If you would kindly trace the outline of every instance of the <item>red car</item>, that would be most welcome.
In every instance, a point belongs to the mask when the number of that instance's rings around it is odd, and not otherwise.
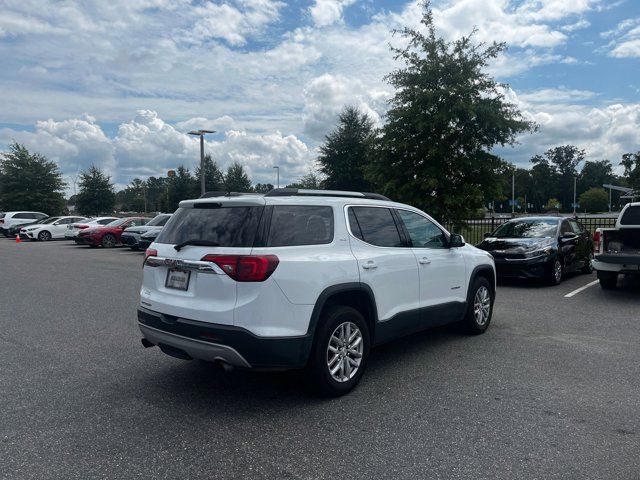
[[[111,248],[121,243],[121,235],[124,230],[129,227],[144,225],[152,219],[141,217],[129,217],[116,220],[104,226],[85,229],[79,232],[77,243],[84,245],[88,245],[92,247],[102,246],[106,248]]]

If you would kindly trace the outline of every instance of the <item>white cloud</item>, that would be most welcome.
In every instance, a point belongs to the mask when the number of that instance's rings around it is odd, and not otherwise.
[[[342,19],[342,15],[344,8],[354,3],[357,0],[316,0],[314,4],[310,8],[310,12],[315,25],[322,27],[332,24]]]
[[[526,0],[518,10],[518,13],[535,20],[556,21],[572,16],[582,14],[588,11],[598,8],[601,4],[606,3],[601,0]]]
[[[640,57],[640,18],[634,18],[632,19],[627,19],[621,22],[613,30],[605,31],[600,35],[604,38],[611,39],[609,43],[605,48],[609,50],[609,56],[619,58]]]

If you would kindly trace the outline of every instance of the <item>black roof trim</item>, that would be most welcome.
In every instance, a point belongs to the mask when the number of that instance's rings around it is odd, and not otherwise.
[[[256,194],[249,193],[237,192],[215,191],[210,191],[203,194],[198,198],[203,198],[226,197],[236,197],[248,195],[254,195]]]
[[[263,196],[268,197],[299,196],[332,197],[338,197],[359,198],[388,201],[392,201],[387,197],[376,193],[344,191],[320,190],[309,190],[294,188],[277,188],[270,191]]]

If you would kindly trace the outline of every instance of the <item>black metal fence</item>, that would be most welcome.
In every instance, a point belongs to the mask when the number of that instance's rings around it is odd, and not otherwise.
[[[475,245],[481,242],[486,232],[493,232],[496,228],[511,219],[507,217],[492,217],[480,219],[472,219],[456,222],[447,222],[443,225],[448,231],[458,233],[462,235],[467,243]],[[614,227],[617,217],[608,217],[593,215],[578,215],[576,218],[587,230],[593,233],[598,228],[609,228]]]

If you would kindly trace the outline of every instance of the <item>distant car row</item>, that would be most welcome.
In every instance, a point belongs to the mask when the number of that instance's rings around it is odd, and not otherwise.
[[[147,248],[153,241],[171,215],[167,214],[160,214],[153,218],[141,217],[101,217],[89,218],[78,216],[58,216],[50,217],[40,212],[21,211],[0,213],[0,232],[6,237],[13,237],[19,235],[21,240],[42,241],[48,241],[54,239],[63,239],[74,240],[76,244],[97,247],[111,248],[121,244],[129,247],[134,250]]]

